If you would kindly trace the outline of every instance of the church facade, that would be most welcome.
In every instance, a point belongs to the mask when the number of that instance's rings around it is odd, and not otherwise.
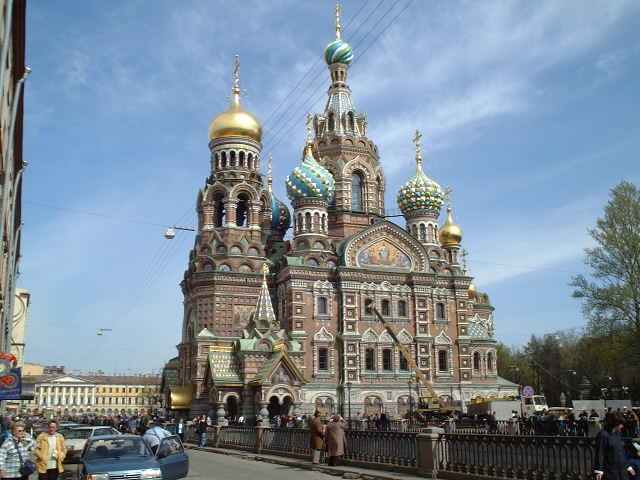
[[[448,193],[425,174],[422,164],[421,135],[416,131],[416,172],[397,192],[397,204],[406,222],[401,226],[385,218],[385,178],[376,144],[367,136],[368,118],[355,108],[347,78],[354,51],[341,37],[338,15],[335,40],[327,46],[324,55],[331,79],[325,110],[307,118],[307,138],[299,164],[284,181],[292,210],[272,193],[271,157],[267,163],[267,174],[262,174],[261,124],[241,106],[238,58],[234,74],[230,107],[214,118],[209,129],[211,172],[197,198],[198,225],[196,239],[183,280],[184,315],[177,367],[181,393],[188,389],[191,413],[208,413],[221,422],[225,416],[265,417],[269,415],[312,413],[315,408],[328,412],[372,414],[385,410],[392,415],[405,413],[421,392],[404,358],[369,306],[369,300],[393,328],[437,393],[448,403],[461,405],[476,396],[518,395],[517,386],[503,384],[498,376],[493,311],[488,295],[476,291],[462,254],[462,234],[448,206],[442,226],[439,221]]]

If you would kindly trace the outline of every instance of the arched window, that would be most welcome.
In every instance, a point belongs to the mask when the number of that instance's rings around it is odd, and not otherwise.
[[[493,353],[491,352],[490,351],[487,355],[487,370],[489,371],[493,371],[494,369],[494,364]]]
[[[226,168],[227,166],[227,157],[226,152],[223,151],[221,154],[222,162],[222,168]]]
[[[353,172],[351,179],[351,209],[355,211],[363,211],[363,180],[362,175],[358,172]]]
[[[421,241],[426,241],[426,231],[425,226],[424,224],[420,224],[419,229],[420,227],[420,235],[419,237]]]
[[[385,316],[389,316],[390,314],[390,304],[389,300],[382,300],[381,305],[382,315]]]
[[[383,352],[383,370],[387,371],[391,371],[393,369],[392,356],[392,350],[390,349],[384,349]]]
[[[321,218],[321,222],[322,222],[321,226],[322,232],[326,233],[326,215],[323,214]]]
[[[248,156],[248,160],[247,158],[249,168],[254,168],[253,163],[254,163],[254,159],[253,154],[249,153]]]
[[[236,225],[240,227],[244,226],[248,223],[249,203],[249,197],[245,194],[239,194],[238,197],[238,201],[236,209]]]
[[[329,314],[328,313],[328,305],[327,298],[325,297],[319,297],[318,300],[318,314],[323,315]]]
[[[402,300],[398,301],[398,316],[402,317],[406,317],[407,316],[406,301]]]
[[[214,223],[215,227],[223,227],[225,222],[225,214],[226,214],[224,202],[224,196],[222,193],[218,193],[213,197],[214,207]]]
[[[348,129],[352,131],[356,130],[355,129],[354,115],[353,112],[349,112],[348,115]]]
[[[479,371],[480,369],[480,356],[479,352],[475,352],[473,355],[473,367],[474,371]]]
[[[408,363],[404,355],[400,355],[400,359],[399,368],[401,371],[408,371]]]
[[[375,350],[372,348],[367,348],[365,354],[365,369],[371,371],[372,371],[376,370],[375,365]]]
[[[307,258],[306,264],[310,266],[317,267],[319,266],[319,262],[314,258],[309,258],[308,260]]]
[[[229,272],[231,271],[231,267],[227,264],[221,264],[218,270],[221,272]]]
[[[328,116],[328,127],[329,131],[333,131],[335,128],[335,118],[333,112],[330,112]]]
[[[240,167],[244,168],[245,166],[245,152],[243,151],[242,150],[239,154],[239,163]]]
[[[310,213],[306,211],[305,216],[305,230],[307,231],[311,231],[312,227],[312,218]]]
[[[437,303],[436,306],[436,320],[440,321],[444,321],[445,319],[445,307],[443,303]]]
[[[315,212],[313,218],[313,230],[315,231],[319,231],[320,229],[320,216],[318,212]]]
[[[446,350],[439,350],[438,353],[438,371],[443,372],[447,372],[448,370],[448,354]]]
[[[235,151],[231,151],[230,154],[230,165],[231,167],[235,167],[236,165],[236,153]]]

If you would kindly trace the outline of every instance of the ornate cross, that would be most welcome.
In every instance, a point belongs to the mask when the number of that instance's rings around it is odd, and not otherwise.
[[[422,149],[422,133],[418,130],[416,130],[415,136],[413,140],[415,144],[416,148],[416,158],[423,158],[421,157]]]
[[[306,120],[307,140],[308,143],[312,143],[313,136],[312,133],[313,116],[309,111],[307,114]]]
[[[446,186],[444,191],[444,195],[445,199],[448,203],[449,209],[451,206],[451,201],[452,203],[451,195],[453,192],[453,191],[452,187],[448,186]]]
[[[341,38],[341,27],[340,20],[341,10],[341,6],[339,2],[337,2],[336,5],[335,9],[336,25],[336,40],[340,40]]]
[[[261,269],[263,274],[263,282],[266,283],[266,277],[269,272],[269,267],[266,262],[262,265]]]
[[[233,89],[234,93],[239,93],[240,91],[239,78],[240,80],[240,59],[239,55],[235,55],[235,65],[232,78],[233,78]]]

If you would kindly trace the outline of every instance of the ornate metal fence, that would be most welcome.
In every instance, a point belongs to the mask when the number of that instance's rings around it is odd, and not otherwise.
[[[230,448],[248,450],[256,450],[258,437],[256,434],[256,429],[252,427],[230,426],[228,427],[222,427],[219,432],[219,435],[215,444],[216,446]]]
[[[364,431],[346,430],[346,450],[345,459],[361,463],[395,465],[393,466],[416,468],[417,451],[416,434],[387,431]]]
[[[579,480],[592,478],[595,440],[584,437],[564,437],[457,434],[446,433],[441,435],[437,443],[436,455],[437,459],[436,467],[439,472],[455,472],[490,477],[525,479],[533,479],[552,478],[556,480]]]
[[[308,458],[311,456],[310,443],[310,431],[305,429],[289,428],[267,428],[263,430],[261,438],[261,451],[279,454],[284,454],[296,457],[303,457]]]

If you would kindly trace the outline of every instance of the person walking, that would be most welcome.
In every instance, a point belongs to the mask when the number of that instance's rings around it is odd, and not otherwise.
[[[30,459],[34,446],[34,442],[32,438],[25,433],[25,425],[21,422],[13,422],[9,428],[10,434],[5,440],[0,448],[0,479],[7,480],[13,479],[28,480],[29,475],[22,475],[21,468],[25,465],[25,461]]]
[[[180,438],[183,443],[186,430],[186,425],[183,418],[180,418],[176,426],[176,432]]]
[[[621,435],[621,431],[624,427],[624,417],[620,414],[616,412],[606,413],[604,421],[604,429],[599,432],[596,437],[596,445],[593,468],[596,480],[627,480],[630,476],[635,476],[636,472],[628,464],[623,441]]]
[[[156,453],[159,445],[162,439],[171,436],[171,433],[165,429],[161,421],[158,420],[150,422],[150,427],[144,434],[143,438],[154,454]]]
[[[319,410],[315,410],[314,416],[309,425],[310,431],[310,447],[312,450],[312,463],[317,465],[320,461],[320,453],[323,448],[324,444],[324,428],[320,419],[320,414]]]
[[[344,422],[341,416],[335,415],[329,424],[326,429],[326,437],[328,461],[328,466],[338,466],[341,462],[341,458],[344,454],[346,439],[344,429]]]
[[[196,430],[199,436],[199,440],[198,445],[200,447],[205,447],[207,438],[206,437],[208,424],[206,415],[201,415],[198,419],[196,423]]]
[[[67,451],[64,438],[58,431],[58,424],[54,419],[47,423],[48,430],[39,434],[36,440],[36,446],[34,452],[39,480],[57,480],[59,474],[64,471],[62,463],[66,455]]]

